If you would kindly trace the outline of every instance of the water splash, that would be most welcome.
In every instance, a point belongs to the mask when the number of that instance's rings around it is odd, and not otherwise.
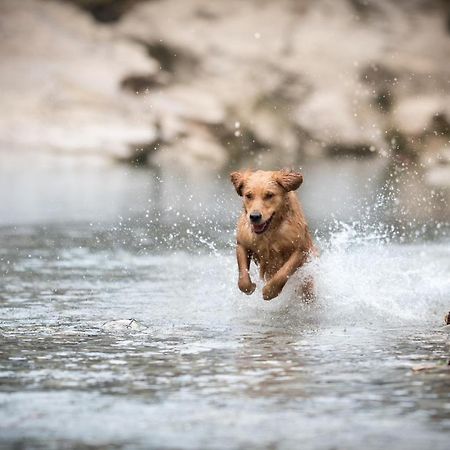
[[[450,307],[450,245],[442,245],[442,242],[425,242],[418,244],[402,244],[393,240],[384,226],[368,232],[368,227],[359,223],[349,224],[341,223],[331,232],[330,236],[319,240],[321,255],[302,269],[291,279],[280,297],[279,304],[290,309],[296,304],[307,320],[313,319],[322,323],[341,325],[402,325],[414,323],[421,324],[435,323],[440,326],[444,314]],[[317,300],[315,306],[298,303],[298,287],[304,278],[312,275],[315,281],[317,292]]]

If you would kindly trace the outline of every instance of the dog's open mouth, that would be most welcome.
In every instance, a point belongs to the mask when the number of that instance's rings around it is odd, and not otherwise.
[[[268,220],[263,223],[259,224],[252,224],[252,228],[255,233],[257,234],[261,234],[265,232],[268,228],[270,225],[273,215],[268,219]]]

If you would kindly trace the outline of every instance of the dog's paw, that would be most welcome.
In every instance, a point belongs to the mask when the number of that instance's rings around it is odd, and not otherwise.
[[[238,285],[240,290],[244,293],[248,295],[250,295],[254,292],[256,288],[256,284],[251,282],[250,280],[246,281],[239,281]]]
[[[278,296],[281,291],[282,287],[281,289],[278,285],[268,282],[264,287],[262,292],[263,296],[263,299],[267,301],[272,299]]]

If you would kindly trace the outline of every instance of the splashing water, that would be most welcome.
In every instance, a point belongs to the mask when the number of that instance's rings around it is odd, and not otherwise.
[[[286,309],[304,321],[313,321],[322,325],[352,326],[374,326],[420,324],[441,324],[444,312],[450,307],[450,243],[446,241],[411,244],[401,244],[390,238],[385,229],[378,231],[367,231],[367,227],[355,224],[338,223],[328,237],[318,239],[320,255],[297,272],[287,284],[279,297],[268,304],[259,305],[259,309],[273,311]],[[306,305],[302,302],[299,287],[304,279],[311,276],[315,281],[317,297],[315,303]],[[254,294],[260,301],[262,285],[261,281],[257,281],[258,290]],[[258,279],[257,271],[253,270],[253,278]]]
[[[450,247],[430,243],[402,245],[390,241],[386,234],[362,234],[351,227],[343,226],[342,230],[333,233],[329,242],[324,248],[322,256],[312,269],[317,280],[319,295],[325,318],[340,323],[345,322],[358,324],[387,322],[400,324],[405,321],[410,321],[422,323],[435,321],[439,323],[448,304],[450,292]]]
[[[450,308],[450,241],[448,237],[448,223],[430,222],[421,222],[409,217],[410,212],[398,202],[399,186],[389,180],[374,195],[373,201],[364,198],[360,200],[360,209],[355,215],[364,218],[348,223],[335,219],[330,226],[316,233],[315,239],[321,256],[311,261],[294,275],[276,301],[277,306],[266,306],[267,310],[287,309],[305,322],[312,321],[321,325],[356,326],[399,326],[415,324],[442,324],[443,313]],[[300,301],[299,287],[304,279],[310,277],[315,280],[317,299],[313,305],[306,305]],[[387,224],[392,213],[387,205],[394,205],[398,220]],[[256,285],[262,290],[261,281]]]
[[[442,327],[442,317],[450,308],[450,241],[439,224],[432,224],[431,234],[415,226],[407,233],[395,223],[382,224],[386,199],[381,197],[369,208],[364,200],[358,214],[366,220],[336,221],[330,229],[322,225],[315,238],[321,254],[290,279],[279,298],[264,303],[261,294],[262,282],[250,298],[238,291],[233,232],[238,203],[221,203],[232,194],[215,196],[209,208],[197,204],[200,214],[188,210],[188,202],[156,192],[153,199],[170,198],[170,209],[156,204],[149,209],[146,193],[142,215],[130,217],[125,211],[117,223],[80,222],[61,225],[0,227],[0,272],[3,284],[0,294],[0,446],[30,448],[207,448],[293,448],[400,449],[447,448],[450,428],[450,393],[446,364],[449,354],[448,328]],[[303,278],[314,276],[318,300],[308,305],[300,300],[298,290]],[[134,204],[139,195],[133,192],[122,204]],[[432,371],[413,371],[416,365],[431,365]],[[258,281],[257,271],[252,264],[253,278]],[[137,191],[147,186],[145,178]]]

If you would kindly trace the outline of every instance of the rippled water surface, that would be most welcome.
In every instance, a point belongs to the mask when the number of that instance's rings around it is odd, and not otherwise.
[[[0,287],[0,446],[7,448],[148,448],[187,449],[310,448],[325,449],[396,448],[400,449],[449,448],[450,424],[449,329],[443,325],[443,316],[450,308],[450,241],[436,220],[413,238],[401,239],[391,228],[339,222],[330,229],[322,220],[329,213],[351,216],[357,193],[347,202],[324,203],[325,192],[314,198],[314,189],[305,187],[304,200],[321,248],[321,257],[304,270],[315,275],[319,299],[312,305],[301,304],[295,292],[299,277],[290,280],[281,297],[271,302],[262,301],[260,284],[254,296],[246,297],[237,291],[233,244],[233,224],[240,203],[226,183],[211,180],[198,190],[179,182],[150,183],[145,172],[122,173],[85,175],[92,182],[68,187],[64,195],[56,177],[49,182],[37,179],[42,193],[37,196],[32,182],[9,195],[1,210]],[[346,169],[347,181],[354,184],[353,169]],[[368,183],[363,173],[360,186]]]

